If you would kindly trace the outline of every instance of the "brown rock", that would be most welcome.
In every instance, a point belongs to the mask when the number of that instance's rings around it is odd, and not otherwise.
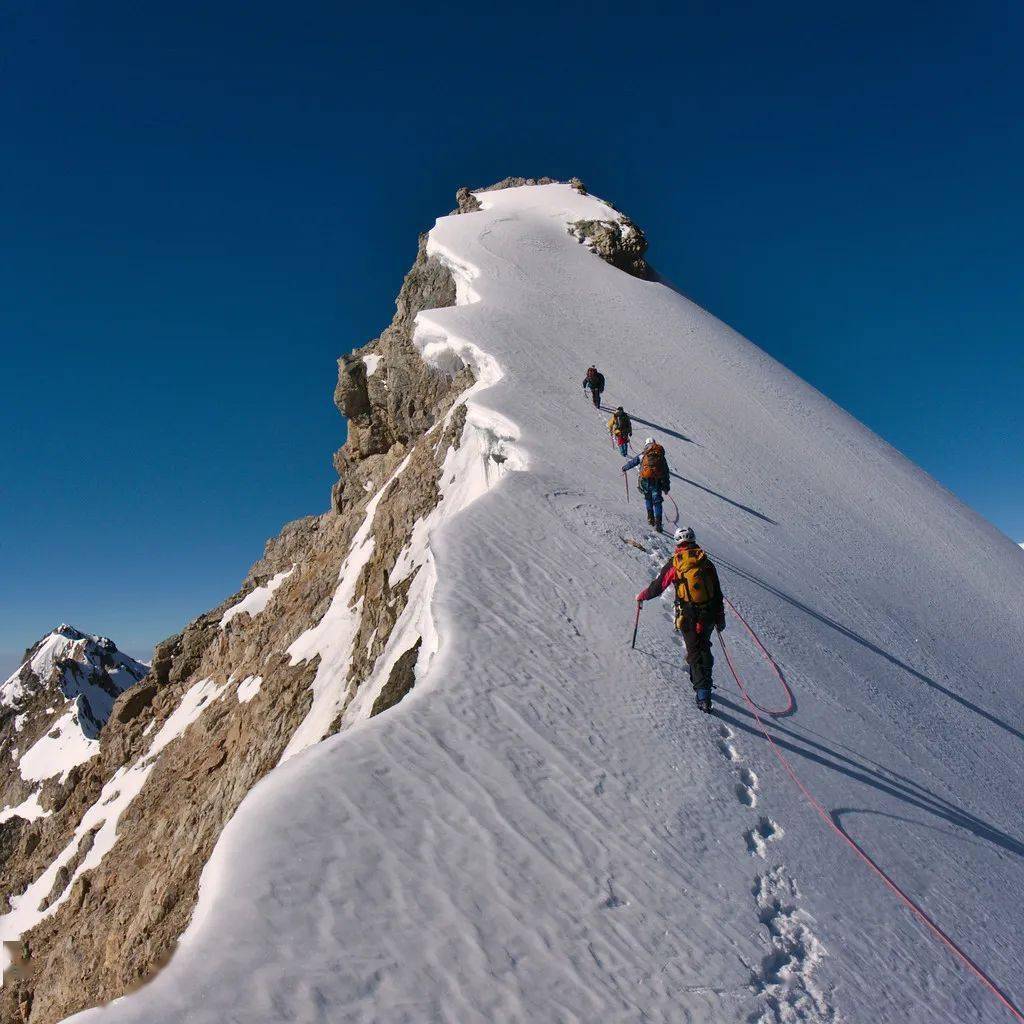
[[[621,221],[582,220],[570,225],[570,231],[580,242],[585,244],[597,255],[613,266],[644,280],[652,280],[653,273],[644,258],[648,243],[645,236],[638,226],[625,218]]]
[[[159,688],[156,682],[141,684],[127,691],[119,697],[114,706],[112,717],[120,723],[126,723],[137,717],[155,698]]]
[[[411,690],[415,683],[415,667],[422,642],[420,638],[413,646],[400,657],[393,667],[388,680],[373,705],[370,713],[371,718],[397,705]]]

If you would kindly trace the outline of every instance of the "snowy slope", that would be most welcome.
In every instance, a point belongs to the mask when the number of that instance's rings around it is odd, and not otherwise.
[[[1013,1020],[1012,1016],[815,814],[780,764],[718,657],[719,714],[710,720],[693,712],[666,601],[645,606],[636,652],[628,648],[634,596],[668,548],[647,532],[635,493],[626,504],[618,458],[579,383],[592,360],[608,377],[607,400],[632,412],[640,438],[649,432],[667,444],[680,512],[717,559],[727,594],[768,645],[796,694],[794,712],[766,726],[806,787],[871,858],[937,921],[1018,1005],[1024,1000],[1021,653],[1024,649],[1024,560],[1011,542],[849,416],[677,292],[612,269],[568,235],[569,221],[617,217],[599,201],[556,184],[479,194],[484,211],[438,220],[429,244],[457,273],[460,305],[420,314],[418,339],[426,356],[450,366],[455,354],[486,372],[471,397],[467,435],[492,434],[514,458],[499,487],[470,486],[462,512],[420,532],[433,573],[417,614],[433,625],[426,677],[399,707],[295,755],[254,790],[227,829],[205,873],[198,912],[174,960],[148,987],[78,1021],[783,1021],[912,1022]],[[784,695],[733,616],[726,637],[753,698],[770,707]],[[331,637],[316,635],[306,646],[323,654]]]

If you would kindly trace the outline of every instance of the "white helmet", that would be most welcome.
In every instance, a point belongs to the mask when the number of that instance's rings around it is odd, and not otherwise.
[[[651,437],[646,438],[644,443],[645,447],[649,447],[651,445],[655,443],[654,439],[655,438]]]
[[[680,528],[675,531],[674,538],[676,544],[680,545],[684,543],[695,543],[695,533],[691,527],[685,528]]]

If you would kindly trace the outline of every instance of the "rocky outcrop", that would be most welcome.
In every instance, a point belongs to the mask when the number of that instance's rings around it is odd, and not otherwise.
[[[396,302],[396,313],[388,328],[365,347],[341,358],[334,402],[348,422],[348,441],[335,455],[334,464],[340,478],[333,491],[332,504],[338,513],[365,498],[367,477],[361,466],[366,460],[406,446],[431,427],[445,402],[473,382],[468,370],[454,375],[425,364],[412,342],[415,315],[422,310],[455,304],[455,282],[441,262],[426,254],[426,235],[421,235],[416,259],[405,279]]]
[[[374,702],[370,713],[371,718],[397,705],[412,689],[415,684],[415,667],[422,641],[418,639],[415,644],[401,656],[392,669],[387,682]]]
[[[597,255],[613,266],[644,280],[653,280],[653,272],[644,258],[648,244],[646,237],[639,227],[631,221],[624,217],[619,220],[581,220],[570,225],[570,232]]]

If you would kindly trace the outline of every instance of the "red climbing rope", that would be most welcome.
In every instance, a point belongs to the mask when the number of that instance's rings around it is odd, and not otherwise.
[[[936,938],[964,964],[1017,1020],[1024,1024],[1024,1016],[983,969],[971,959],[941,927],[863,850],[833,818],[800,779],[792,765],[770,735],[760,714],[777,715],[785,713],[768,711],[759,707],[750,697],[734,664],[723,634],[719,631],[719,637],[728,665],[744,699],[750,707],[759,729],[788,775],[823,822],[833,832],[879,877],[886,886]],[[771,665],[785,688],[792,706],[792,693],[776,664],[754,632],[729,601],[732,611],[746,628],[762,653]]]
[[[780,668],[753,629],[728,598],[724,598],[725,602],[729,607],[733,614],[740,622],[768,663],[785,692],[787,702],[785,707],[780,709],[769,709],[750,701],[760,712],[773,717],[781,717],[792,712],[795,705],[794,695]],[[728,651],[726,652],[727,661],[729,659]],[[723,651],[725,651],[725,646],[723,641]]]
[[[668,492],[664,492],[663,496],[670,502],[675,510],[675,516],[672,522],[672,525],[678,527],[679,523],[679,509],[673,497]]]

